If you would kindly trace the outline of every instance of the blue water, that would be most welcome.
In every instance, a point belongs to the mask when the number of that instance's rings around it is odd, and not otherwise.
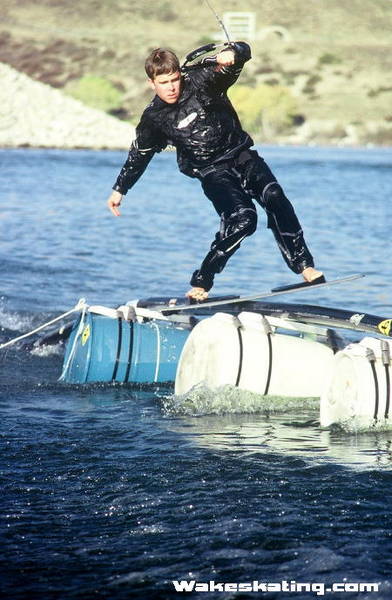
[[[390,502],[392,478],[392,432],[352,433],[319,429],[317,402],[261,402],[258,408],[244,397],[227,412],[227,398],[212,393],[190,399],[182,406],[173,400],[171,388],[134,388],[120,385],[74,386],[59,384],[63,348],[58,345],[33,351],[21,343],[0,353],[1,467],[1,552],[0,591],[4,599],[89,599],[254,598],[318,598],[316,591],[255,593],[219,592],[175,593],[172,580],[231,582],[285,582],[374,582],[380,584],[379,592],[325,594],[334,598],[392,598],[392,526]],[[146,175],[125,198],[121,218],[112,218],[104,204],[124,157],[124,152],[5,150],[0,152],[1,180],[0,222],[2,255],[1,265],[0,342],[13,338],[73,307],[81,296],[91,304],[116,306],[134,298],[161,295],[179,296],[187,290],[190,273],[198,266],[217,228],[217,217],[196,182],[177,174],[174,155],[166,152],[154,158]],[[363,271],[367,278],[351,285],[304,292],[288,299],[392,316],[392,257],[390,237],[392,217],[392,149],[266,148],[262,152],[296,207],[318,267],[330,278]],[[298,280],[283,264],[261,211],[259,228],[217,278],[215,293],[251,294]]]

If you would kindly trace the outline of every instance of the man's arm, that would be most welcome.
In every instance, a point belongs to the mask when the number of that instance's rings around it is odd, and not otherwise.
[[[124,164],[113,187],[113,190],[107,202],[108,207],[114,216],[120,216],[119,208],[123,197],[127,192],[138,180],[144,172],[155,152],[161,151],[166,145],[166,141],[163,137],[149,122],[144,114],[136,130],[136,138],[133,142],[130,148],[127,159]]]
[[[216,57],[216,61],[219,66],[214,68],[209,67],[203,70],[206,86],[216,93],[220,93],[226,91],[229,87],[235,83],[239,76],[245,63],[251,58],[251,51],[249,45],[245,42],[233,42],[231,47],[226,48],[219,53]]]
[[[107,202],[107,206],[114,216],[120,216],[120,213],[119,208],[121,204],[123,196],[119,191],[113,190]]]

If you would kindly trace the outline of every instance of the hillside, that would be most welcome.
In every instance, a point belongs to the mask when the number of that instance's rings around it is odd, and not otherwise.
[[[245,68],[239,83],[247,88],[264,90],[271,88],[283,89],[296,103],[291,127],[284,129],[277,127],[273,119],[256,120],[253,133],[259,141],[270,141],[392,144],[392,4],[391,0],[267,0],[247,0],[239,6],[235,0],[214,0],[213,5],[220,16],[226,11],[253,11],[256,16],[256,39],[252,41],[253,60]],[[171,46],[182,57],[192,49],[215,38],[219,31],[218,25],[206,4],[198,0],[190,0],[185,4],[179,0],[87,0],[77,5],[65,0],[8,0],[0,9],[0,60],[35,79],[60,89],[116,116],[136,122],[140,112],[150,97],[143,69],[144,59],[149,50],[158,46]]]

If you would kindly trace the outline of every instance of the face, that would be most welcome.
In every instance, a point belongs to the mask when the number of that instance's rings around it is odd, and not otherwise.
[[[153,80],[149,79],[149,83],[152,89],[153,89],[160,99],[169,104],[173,104],[176,103],[180,95],[181,89],[181,75],[179,71],[174,72],[175,73],[157,75]]]

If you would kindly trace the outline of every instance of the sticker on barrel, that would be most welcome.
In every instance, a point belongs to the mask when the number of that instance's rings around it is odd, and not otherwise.
[[[388,336],[391,334],[392,324],[392,319],[386,319],[379,323],[377,327],[380,332],[384,335]]]
[[[89,324],[87,324],[84,329],[82,333],[81,340],[82,338],[82,346],[84,346],[87,342],[90,336],[90,328]]]

